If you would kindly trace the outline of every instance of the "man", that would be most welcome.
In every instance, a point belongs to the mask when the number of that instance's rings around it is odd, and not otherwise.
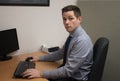
[[[49,54],[45,56],[39,57],[37,57],[33,56],[33,59],[30,61],[55,61],[59,60],[63,58],[63,64],[58,68],[54,70],[49,70],[41,72],[35,69],[30,69],[26,70],[23,74],[23,77],[30,76],[27,78],[32,78],[41,77],[49,79],[49,81],[87,81],[88,79],[88,75],[91,69],[90,69],[93,62],[93,45],[91,41],[91,40],[87,34],[83,29],[81,26],[81,23],[82,19],[80,9],[76,6],[72,5],[68,5],[70,6],[67,6],[62,9],[62,13],[63,21],[66,31],[69,32],[69,37],[68,37],[66,42],[62,49],[61,49],[57,51],[52,54]]]

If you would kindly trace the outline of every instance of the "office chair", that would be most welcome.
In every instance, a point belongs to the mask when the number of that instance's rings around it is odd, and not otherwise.
[[[101,81],[102,79],[102,78],[104,67],[105,62],[107,54],[108,49],[109,41],[108,39],[104,37],[100,37],[95,43],[93,49],[93,62],[94,60],[91,71],[88,77],[88,81]]]

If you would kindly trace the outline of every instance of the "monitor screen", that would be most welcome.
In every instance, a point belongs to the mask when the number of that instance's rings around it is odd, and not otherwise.
[[[7,60],[12,58],[9,56],[7,56],[8,54],[15,51],[19,49],[19,46],[18,41],[16,28],[12,29],[0,31],[0,60]]]

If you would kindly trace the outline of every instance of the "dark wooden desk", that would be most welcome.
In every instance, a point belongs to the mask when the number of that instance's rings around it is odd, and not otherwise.
[[[25,60],[26,57],[35,55],[36,56],[41,56],[46,54],[41,52],[37,52],[35,53],[27,54],[23,54],[15,56],[12,56],[14,57],[10,60],[4,61],[0,61],[0,81],[49,81],[46,79],[42,78],[28,79],[19,79],[13,78],[13,74],[16,68],[18,63],[20,62],[18,61],[22,61]],[[41,71],[54,69],[58,67],[60,64],[56,62],[35,62],[36,64],[36,68]]]

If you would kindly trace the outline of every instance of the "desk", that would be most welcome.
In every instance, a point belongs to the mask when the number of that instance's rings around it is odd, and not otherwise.
[[[41,78],[27,79],[21,79],[13,78],[13,74],[16,68],[18,63],[20,62],[18,61],[22,61],[25,60],[26,57],[35,55],[36,56],[41,56],[46,54],[41,52],[35,52],[37,53],[25,54],[14,56],[13,57],[11,60],[4,61],[0,61],[0,81],[49,81],[47,79]],[[60,64],[56,62],[35,62],[36,66],[37,69],[41,71],[47,70],[51,70],[57,68]]]

